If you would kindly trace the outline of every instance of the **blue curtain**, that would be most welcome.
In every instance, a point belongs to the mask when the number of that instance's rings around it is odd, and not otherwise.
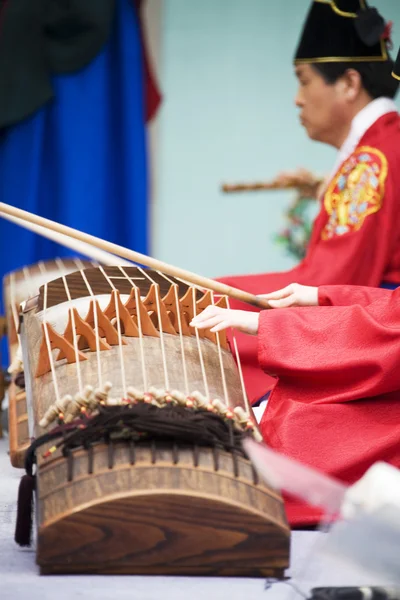
[[[74,74],[54,77],[55,99],[32,117],[7,130],[0,138],[0,197],[2,201],[82,230],[144,253],[148,250],[147,168],[144,115],[143,66],[138,19],[131,0],[118,0],[113,32],[102,52],[83,70]],[[71,251],[8,222],[0,218],[0,275],[38,261],[73,254]]]
[[[138,19],[131,0],[118,0],[113,32],[102,52],[83,71],[53,78],[55,99],[32,117],[7,130],[0,138],[0,199],[5,202],[145,253],[148,249],[147,166],[144,115],[143,66]],[[2,276],[11,270],[42,260],[73,254],[69,250],[0,219],[0,272]]]

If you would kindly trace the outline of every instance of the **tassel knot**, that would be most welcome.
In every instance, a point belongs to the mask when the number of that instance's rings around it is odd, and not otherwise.
[[[18,494],[17,515],[15,534],[15,542],[19,545],[25,547],[31,545],[32,535],[33,513],[33,499],[36,482],[35,476],[27,474],[22,477],[20,482]]]

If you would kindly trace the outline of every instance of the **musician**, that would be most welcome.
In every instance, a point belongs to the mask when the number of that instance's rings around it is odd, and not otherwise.
[[[378,461],[385,461],[400,468],[400,287],[393,291],[380,288],[356,286],[323,286],[315,287],[293,284],[266,296],[274,310],[265,310],[259,313],[226,309],[210,306],[193,320],[192,324],[200,329],[209,328],[214,332],[231,327],[256,337],[259,365],[264,371],[277,377],[277,383],[270,396],[260,423],[260,429],[267,444],[276,450],[350,484],[358,480],[371,465]],[[288,519],[292,525],[301,527],[318,523],[322,515],[316,509],[289,500],[287,504]]]
[[[194,326],[219,331],[231,326],[255,340],[259,366],[266,372],[277,377],[277,383],[264,407],[260,422],[260,428],[266,442],[275,449],[351,484],[358,480],[371,465],[378,461],[387,461],[400,469],[400,402],[400,371],[398,367],[398,358],[400,350],[400,287],[392,291],[387,289],[357,286],[307,286],[291,284],[283,289],[264,295],[273,310],[258,313],[209,307],[192,321]],[[322,515],[317,510],[287,498],[287,516],[292,525],[302,527],[318,523]],[[400,49],[392,75],[400,81]]]
[[[302,123],[309,137],[338,148],[338,156],[321,197],[321,209],[315,221],[307,255],[300,264],[289,272],[223,277],[223,282],[256,294],[266,293],[283,287],[294,281],[307,285],[344,284],[394,287],[400,283],[400,205],[398,194],[400,187],[400,117],[393,101],[399,82],[391,76],[393,64],[388,52],[389,28],[375,8],[366,7],[364,0],[313,0],[295,55],[294,63],[299,85],[296,101]],[[258,368],[255,342],[239,334],[238,341],[243,363],[245,381],[250,401],[257,402],[270,388],[272,382]],[[249,308],[232,301],[232,308]]]

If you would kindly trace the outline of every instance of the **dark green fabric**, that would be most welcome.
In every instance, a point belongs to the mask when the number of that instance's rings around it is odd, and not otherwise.
[[[99,52],[108,39],[111,30],[116,0],[0,0],[0,128],[13,124],[32,114],[54,96],[50,78],[53,73],[67,73],[76,71],[86,66]]]

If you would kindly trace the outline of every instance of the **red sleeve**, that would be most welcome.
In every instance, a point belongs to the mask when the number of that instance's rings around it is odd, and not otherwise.
[[[319,306],[347,306],[357,304],[364,306],[368,305],[379,299],[388,297],[392,294],[392,290],[377,288],[358,286],[342,286],[337,285],[333,286],[320,286],[318,289],[318,302]]]
[[[258,358],[261,367],[267,372],[284,378],[286,383],[295,387],[299,385],[306,396],[323,399],[333,393],[341,401],[372,396],[400,389],[400,288],[367,306],[331,306],[281,309],[261,312],[258,339]]]

